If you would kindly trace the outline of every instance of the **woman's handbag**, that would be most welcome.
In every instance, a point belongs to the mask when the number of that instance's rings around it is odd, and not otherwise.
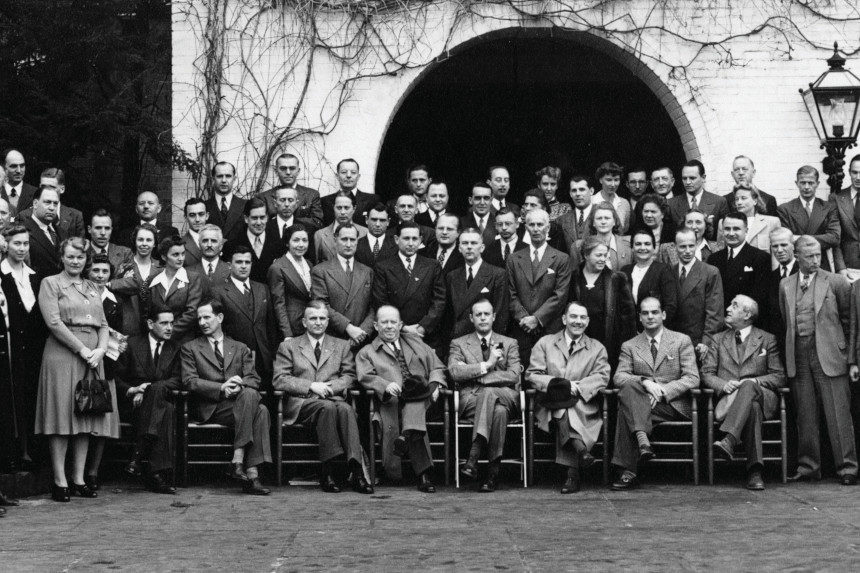
[[[106,380],[96,378],[95,369],[88,367],[83,379],[77,382],[74,395],[75,403],[75,412],[80,415],[98,415],[108,413],[113,411],[111,390]]]

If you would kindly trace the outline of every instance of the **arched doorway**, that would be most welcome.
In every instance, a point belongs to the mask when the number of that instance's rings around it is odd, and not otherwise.
[[[680,166],[685,160],[685,146],[664,104],[669,90],[663,90],[663,103],[630,67],[635,58],[606,41],[584,33],[521,29],[484,36],[460,46],[450,57],[428,68],[414,84],[394,114],[382,144],[376,174],[375,191],[388,199],[405,188],[405,170],[412,163],[426,163],[436,177],[442,177],[449,183],[453,209],[464,211],[471,184],[486,179],[486,168],[497,163],[510,167],[513,197],[518,198],[534,185],[534,171],[548,164],[562,167],[564,179],[575,172],[591,175],[602,161],[612,160],[628,166],[641,164],[650,167],[658,165]],[[640,69],[654,79],[655,75],[639,63]],[[688,140],[687,153],[696,145]]]

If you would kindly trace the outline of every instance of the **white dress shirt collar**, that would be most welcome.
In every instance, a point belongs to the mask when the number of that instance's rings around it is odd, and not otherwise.
[[[746,340],[751,332],[752,326],[753,325],[748,325],[748,326],[741,329],[739,331],[742,342]]]
[[[532,244],[529,248],[529,252],[530,260],[534,260],[535,256],[535,252],[537,252],[539,261],[542,261],[547,247],[547,242],[545,241],[539,248],[535,248]]]
[[[231,191],[225,195],[222,195],[217,193],[215,194],[216,202],[216,208],[220,211],[223,202],[225,199],[228,211],[231,205],[234,193]]]
[[[186,268],[182,267],[177,271],[172,280],[168,278],[166,270],[163,271],[156,276],[150,283],[150,287],[160,285],[164,288],[165,292],[168,292],[173,282],[176,281],[180,283],[179,288],[189,283],[189,280]]]
[[[246,284],[250,290],[250,279],[246,279],[245,281],[241,281],[236,278],[231,274],[230,278],[233,283],[239,291],[239,292],[244,294]]]
[[[404,266],[404,268],[408,266],[407,265],[406,256],[400,251],[398,251],[398,257],[399,255],[401,261]],[[412,255],[410,258],[412,268],[414,270],[416,262],[417,256],[418,255]]]
[[[472,272],[473,278],[477,276],[479,270],[482,264],[482,258],[478,258],[478,259],[474,264],[470,266],[471,265],[466,264],[466,267],[467,271],[466,272],[468,277],[468,269],[471,268]]]
[[[650,336],[646,333],[644,333],[648,341],[649,346],[649,348],[652,340],[656,340],[657,347],[659,348],[664,330],[662,327],[659,332],[654,336],[652,337]]]

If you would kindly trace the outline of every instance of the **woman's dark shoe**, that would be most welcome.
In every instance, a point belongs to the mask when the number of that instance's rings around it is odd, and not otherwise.
[[[94,491],[98,491],[100,488],[100,484],[96,475],[87,475],[84,479],[85,484],[90,487]]]
[[[70,492],[68,487],[62,487],[52,483],[51,496],[52,500],[58,502],[70,502]]]
[[[74,495],[85,498],[95,498],[99,496],[96,491],[92,489],[89,485],[85,484],[75,484],[73,483],[70,488],[71,491]]]

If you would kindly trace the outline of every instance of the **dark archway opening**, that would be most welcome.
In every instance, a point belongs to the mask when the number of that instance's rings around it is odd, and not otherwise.
[[[642,164],[650,168],[659,165],[680,166],[686,159],[679,134],[661,102],[640,79],[611,56],[563,37],[533,37],[525,31],[515,37],[478,41],[435,66],[404,99],[385,136],[376,173],[376,192],[387,199],[405,189],[405,170],[413,163],[427,163],[434,177],[442,177],[449,183],[452,209],[461,212],[468,206],[466,200],[472,184],[486,179],[486,168],[499,163],[509,167],[512,179],[511,196],[516,200],[535,185],[534,172],[546,165],[557,165],[564,171],[560,189],[567,189],[566,178],[576,172],[592,176],[598,164],[609,159],[627,166]],[[559,193],[559,199],[567,200],[567,193]]]

